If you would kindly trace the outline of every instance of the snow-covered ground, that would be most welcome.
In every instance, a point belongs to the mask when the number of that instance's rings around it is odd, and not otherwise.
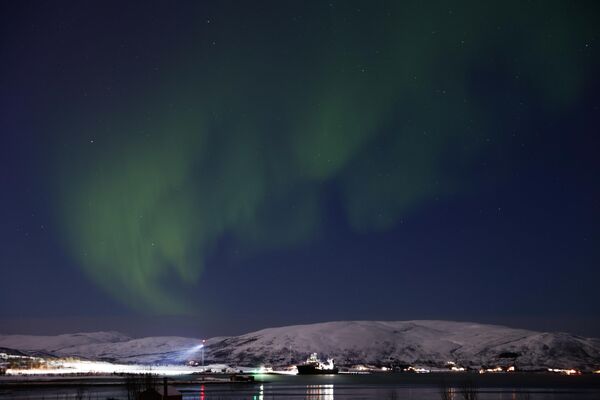
[[[143,363],[147,364],[166,363],[181,363],[191,359],[200,358],[201,340],[192,338],[174,337],[150,337],[135,339],[116,332],[95,332],[93,333],[82,333],[53,336],[7,335],[0,335],[0,348],[7,348],[35,354],[48,354],[60,357],[76,357],[93,360],[99,360],[114,361],[124,363]]]
[[[205,368],[218,367],[223,368],[223,365],[207,366],[203,368],[180,365],[166,365],[158,366],[134,364],[120,364],[98,361],[61,361],[42,369],[7,369],[6,374],[12,376],[33,376],[58,374],[62,375],[75,374],[104,374],[108,375],[116,373],[123,374],[147,374],[149,373],[168,376],[183,375],[199,372],[203,372]]]
[[[600,369],[600,340],[561,333],[545,333],[499,326],[447,321],[340,321],[333,322],[272,328],[233,337],[220,337],[207,340],[204,349],[206,362],[256,367],[262,364],[281,366],[302,362],[311,352],[317,352],[322,357],[333,357],[338,365],[369,364],[404,364],[441,367],[452,361],[462,366],[476,368],[481,366],[514,365],[521,369],[572,368],[587,371]],[[73,356],[91,360],[101,360],[127,364],[181,364],[189,360],[201,360],[200,339],[176,337],[152,337],[133,339],[115,332],[98,332],[67,335],[51,336],[0,335],[0,347],[33,353],[48,353],[60,356]]]
[[[444,366],[449,360],[466,367],[478,368],[485,365],[515,364],[522,369],[533,369],[555,367],[589,370],[600,364],[600,341],[562,333],[544,333],[482,324],[444,321],[342,321],[266,329],[240,336],[223,339],[210,345],[210,357],[241,365],[254,363],[259,360],[267,360],[276,365],[283,365],[303,360],[311,351],[334,358],[338,364],[352,365],[361,363],[378,364],[399,363],[415,365]],[[516,359],[508,357],[517,354]]]
[[[36,351],[54,353],[64,349],[94,344],[98,343],[102,344],[124,342],[131,340],[131,338],[118,332],[94,332],[90,333],[80,333],[51,336],[15,335],[0,335],[0,347],[15,349],[26,351]]]

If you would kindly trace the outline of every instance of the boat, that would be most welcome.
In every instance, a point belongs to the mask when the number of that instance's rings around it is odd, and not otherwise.
[[[319,360],[316,353],[312,353],[305,363],[297,365],[298,375],[310,375],[333,374],[337,374],[339,370],[334,365],[333,359],[327,359],[327,363],[324,363]]]

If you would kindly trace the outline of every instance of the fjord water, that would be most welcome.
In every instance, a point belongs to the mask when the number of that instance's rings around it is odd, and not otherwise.
[[[254,400],[283,399],[336,400],[373,400],[377,399],[416,400],[440,400],[442,387],[454,394],[451,399],[458,400],[463,398],[461,391],[466,387],[474,388],[477,392],[477,398],[481,400],[516,400],[520,399],[543,400],[596,400],[600,399],[600,377],[592,376],[569,377],[544,374],[489,375],[483,376],[476,374],[388,374],[308,376],[287,376],[267,375],[257,376],[257,383],[252,386],[206,386],[198,388],[187,387],[180,389],[185,390],[185,399],[250,399]]]
[[[209,384],[177,385],[185,400],[232,400],[236,399],[263,400],[275,399],[346,400],[373,400],[377,399],[416,400],[442,400],[441,392],[444,387],[452,393],[451,399],[458,400],[463,398],[462,392],[466,386],[475,389],[479,400],[595,400],[600,399],[600,377],[591,375],[579,376],[563,376],[547,374],[504,374],[494,375],[462,374],[387,374],[356,375],[302,376],[258,375],[254,384]],[[79,399],[104,400],[109,398],[126,400],[127,396],[122,386],[97,385],[91,379],[85,387],[69,387],[25,388],[8,391],[0,387],[0,399],[30,400],[51,399]]]

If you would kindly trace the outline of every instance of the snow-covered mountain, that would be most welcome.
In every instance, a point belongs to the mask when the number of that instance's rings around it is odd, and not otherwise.
[[[600,365],[600,339],[585,338],[563,333],[545,333],[483,324],[442,321],[341,321],[265,329],[239,336],[207,339],[205,351],[206,361],[251,366],[261,364],[288,365],[302,361],[312,352],[334,358],[339,365],[349,365],[362,363],[386,365],[393,364],[405,364],[429,366],[444,366],[449,360],[468,367],[492,366],[515,363],[521,369],[557,368],[598,369]],[[46,352],[60,356],[68,356],[124,362],[151,363],[177,363],[200,358],[199,339],[175,337],[151,337],[134,339],[112,332],[102,332],[57,336],[34,336],[12,335],[0,336],[0,346],[22,351]]]
[[[93,333],[81,333],[52,336],[12,335],[0,335],[0,348],[17,350],[30,355],[47,355],[61,357],[76,357],[93,360],[98,360],[139,363],[177,363],[188,360],[193,357],[200,342],[198,339],[175,337],[150,337],[135,339],[117,332],[95,332]]]
[[[334,358],[338,364],[346,365],[362,363],[379,364],[400,364],[442,366],[450,360],[467,367],[516,363],[520,368],[531,369],[551,367],[588,369],[600,367],[600,340],[580,337],[562,333],[544,333],[498,326],[445,321],[343,321],[266,329],[236,337],[225,338],[210,345],[210,359],[242,365],[268,361],[276,365],[283,365],[301,361],[310,353],[314,352]]]
[[[118,332],[95,332],[91,333],[85,333],[65,334],[53,336],[17,335],[0,335],[0,347],[24,351],[31,353],[47,354],[56,354],[69,353],[70,349],[80,346],[125,342],[131,340],[131,338]]]
[[[123,363],[142,363],[147,364],[170,363],[182,363],[194,358],[199,349],[200,340],[191,338],[175,337],[145,337],[147,338],[132,339],[124,342],[102,343],[98,343],[76,346],[61,350],[61,351],[54,353],[61,356],[74,356],[96,360],[117,361]]]

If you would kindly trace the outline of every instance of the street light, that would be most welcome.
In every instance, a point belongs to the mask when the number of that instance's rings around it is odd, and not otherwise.
[[[204,368],[204,349],[205,339],[203,339],[202,342],[201,350],[202,350],[201,356],[202,360],[202,365]]]

